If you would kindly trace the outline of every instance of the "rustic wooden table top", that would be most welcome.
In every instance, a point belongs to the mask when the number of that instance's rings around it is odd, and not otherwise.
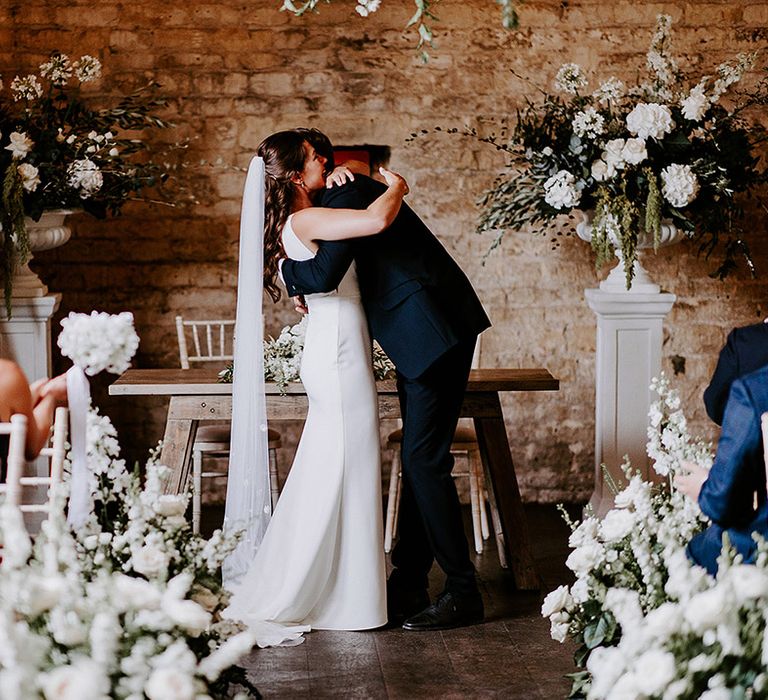
[[[232,384],[218,382],[218,369],[130,369],[125,372],[109,388],[109,395],[165,395],[170,396],[193,395],[231,395]],[[468,393],[482,392],[551,391],[559,389],[559,380],[553,377],[549,371],[541,368],[524,369],[479,369],[471,371],[467,388]],[[282,393],[276,384],[266,383],[266,394],[305,394],[303,384],[291,382]],[[378,394],[397,394],[395,379],[377,381]]]

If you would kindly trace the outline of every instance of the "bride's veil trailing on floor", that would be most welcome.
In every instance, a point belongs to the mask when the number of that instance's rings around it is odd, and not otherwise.
[[[225,586],[234,583],[247,571],[261,542],[271,515],[271,507],[268,462],[268,445],[263,362],[263,281],[264,163],[260,157],[254,157],[249,166],[246,180],[241,214],[236,322],[235,326],[231,445],[226,501],[225,526],[229,529],[245,529],[245,533],[237,548],[224,562],[223,575]]]

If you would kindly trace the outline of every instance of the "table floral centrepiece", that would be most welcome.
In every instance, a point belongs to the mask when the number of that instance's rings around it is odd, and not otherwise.
[[[513,127],[484,139],[510,155],[507,168],[481,200],[482,213],[478,230],[498,232],[492,248],[500,244],[506,229],[545,231],[558,216],[580,210],[593,212],[591,244],[596,253],[598,266],[620,251],[628,290],[631,285],[639,235],[646,232],[658,246],[661,222],[668,219],[708,254],[724,239],[724,260],[716,273],[722,277],[733,267],[735,254],[741,251],[752,265],[738,222],[743,212],[737,196],[766,181],[766,171],[753,150],[767,137],[763,128],[748,121],[744,111],[758,101],[754,96],[743,96],[735,106],[727,107],[723,99],[755,63],[756,54],[741,54],[717,67],[714,76],[705,75],[696,81],[686,78],[670,51],[671,18],[660,14],[646,59],[648,72],[645,81],[631,86],[612,76],[592,89],[585,71],[574,62],[561,66],[554,81],[556,95],[541,89],[542,100],[526,102]]]
[[[82,210],[99,218],[118,214],[124,203],[146,188],[158,185],[167,178],[166,167],[148,158],[149,144],[140,136],[147,130],[171,126],[156,113],[166,105],[156,94],[157,85],[153,83],[119,99],[115,106],[99,106],[100,99],[86,100],[80,86],[98,80],[101,75],[101,62],[88,54],[72,62],[66,54],[55,52],[39,68],[39,73],[14,77],[5,87],[0,80],[0,175],[1,185],[0,224],[4,233],[0,272],[3,276],[6,304],[9,314],[13,272],[17,263],[23,264],[30,254],[25,216],[36,221],[48,210]]]

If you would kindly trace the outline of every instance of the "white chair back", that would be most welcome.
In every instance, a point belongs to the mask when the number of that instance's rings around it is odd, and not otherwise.
[[[182,316],[176,316],[176,325],[181,369],[190,369],[190,362],[220,362],[232,361],[234,356],[233,343],[235,320],[203,320],[185,321]],[[194,353],[190,355],[187,339],[188,331],[191,337]]]

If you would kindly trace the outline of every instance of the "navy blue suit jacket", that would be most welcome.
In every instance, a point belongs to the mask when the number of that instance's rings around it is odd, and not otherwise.
[[[476,336],[491,324],[470,282],[439,241],[415,213],[404,203],[392,225],[382,233],[370,237],[341,241],[320,241],[317,256],[307,261],[284,260],[282,274],[290,295],[330,292],[336,288],[354,259],[356,264],[362,300],[372,334],[403,375],[409,378],[418,377],[449,349],[461,341]],[[364,209],[387,189],[383,184],[364,176],[357,175],[354,181],[325,191],[321,203],[323,207]]]
[[[693,560],[705,567],[713,574],[717,571],[717,557],[720,553],[723,533],[727,532],[731,543],[747,562],[755,561],[756,545],[751,534],[756,532],[768,538],[768,501],[766,493],[766,476],[761,429],[761,415],[768,410],[768,366],[733,381],[725,411],[721,435],[714,464],[699,496],[699,504],[703,513],[713,521],[709,528],[692,539],[688,546],[688,551]],[[754,507],[754,493],[757,493],[757,508]]]
[[[720,426],[722,422],[726,403],[731,385],[736,378],[768,365],[768,323],[759,323],[750,326],[734,329],[728,336],[727,341],[720,353],[717,365],[710,383],[704,393],[705,408],[710,418]]]

